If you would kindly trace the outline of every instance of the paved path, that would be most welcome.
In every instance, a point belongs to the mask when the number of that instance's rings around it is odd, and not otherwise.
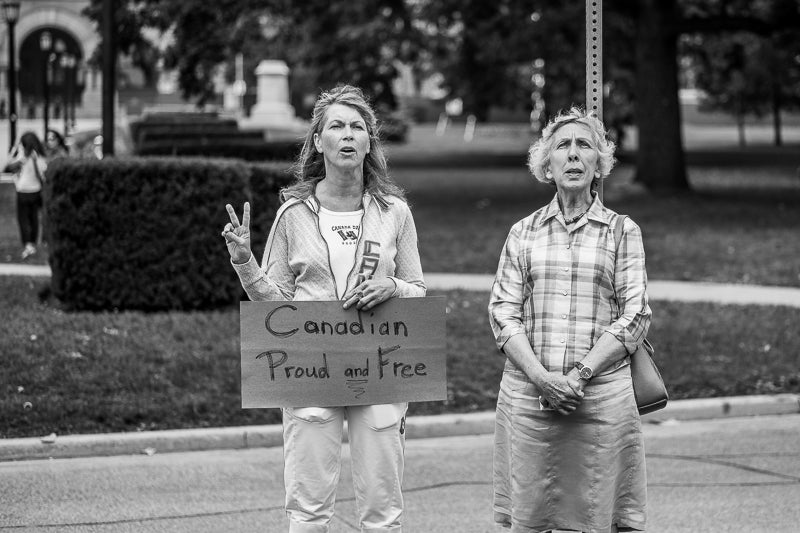
[[[648,284],[648,294],[652,300],[671,300],[696,302],[705,301],[734,304],[778,305],[800,307],[800,288],[700,282],[650,280]],[[482,274],[425,273],[424,278],[429,289],[436,290],[462,289],[488,292],[491,288],[494,275]],[[48,265],[0,264],[0,275],[51,276],[51,271]]]
[[[705,301],[733,304],[783,305],[785,306],[800,307],[800,288],[788,287],[699,282],[648,280],[648,295],[652,300]],[[425,273],[424,278],[429,289],[442,290],[457,288],[479,291],[490,291],[494,275],[481,274]]]
[[[20,533],[214,533],[224,531],[240,533],[286,532],[287,522],[284,514],[283,459],[281,447],[162,454],[158,450],[133,455],[8,462],[0,462],[0,531]],[[643,430],[646,449],[648,533],[768,533],[797,531],[800,517],[800,453],[800,414],[645,424]],[[407,440],[404,482],[404,531],[415,533],[502,533],[492,525],[492,434]],[[354,498],[349,445],[345,445],[334,518],[330,533],[359,533],[356,504]]]

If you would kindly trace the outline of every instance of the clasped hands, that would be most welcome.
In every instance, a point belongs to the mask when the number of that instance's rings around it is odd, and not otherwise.
[[[245,201],[241,223],[231,204],[225,205],[230,221],[223,228],[222,235],[225,239],[227,248],[234,264],[240,264],[248,262],[252,254],[250,234],[250,203]],[[359,310],[367,311],[392,297],[396,287],[395,282],[389,278],[371,279],[363,281],[345,295],[343,308],[347,309],[353,305]]]
[[[583,389],[586,383],[578,377],[577,370],[573,369],[565,375],[559,373],[553,372],[548,373],[542,383],[538,384],[542,394],[541,398],[543,407],[551,408],[563,415],[568,415],[575,411],[582,401],[584,394]]]

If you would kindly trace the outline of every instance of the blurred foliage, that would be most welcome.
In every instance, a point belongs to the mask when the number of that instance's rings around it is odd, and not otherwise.
[[[688,82],[703,90],[705,98],[700,102],[704,110],[720,110],[734,117],[740,129],[740,142],[744,146],[743,125],[748,116],[762,117],[771,113],[776,116],[782,111],[800,108],[800,30],[776,32],[768,36],[744,32],[721,35],[710,35],[696,34],[683,36],[681,40],[681,51],[686,64],[685,73]],[[780,137],[776,137],[776,144],[780,144]]]
[[[242,53],[248,87],[255,87],[254,69],[262,58],[284,59],[291,68],[292,103],[302,116],[309,110],[319,90],[343,82],[359,85],[372,97],[379,111],[386,112],[397,105],[391,88],[400,63],[412,66],[419,79],[435,74],[441,76],[449,98],[462,98],[465,111],[485,120],[492,106],[531,110],[531,70],[535,59],[545,59],[544,95],[547,115],[584,100],[585,74],[585,2],[574,0],[556,3],[543,0],[504,0],[496,2],[468,0],[354,0],[346,2],[271,0],[121,0],[116,12],[120,49],[140,64],[163,58],[165,67],[177,69],[184,96],[202,104],[214,95],[214,83],[221,71],[230,80],[236,55]],[[796,0],[607,0],[603,7],[605,99],[605,119],[617,138],[632,121],[639,126],[639,168],[648,170],[642,181],[652,189],[687,189],[678,103],[678,36],[703,35],[723,43],[710,49],[730,46],[736,31],[771,39],[775,66],[770,72],[797,68],[796,56],[781,43],[798,41],[800,14]],[[709,61],[698,62],[709,87],[723,86],[735,91],[736,84],[731,66],[737,54],[708,54]],[[778,78],[786,93],[797,94],[798,79],[795,75]],[[102,0],[94,0],[86,13],[99,23]],[[765,98],[763,94],[739,90],[739,101]],[[717,102],[724,95],[718,91],[711,96]],[[143,29],[160,31],[158,39]],[[741,47],[749,48],[749,41],[739,40]],[[748,100],[747,109],[758,106]]]

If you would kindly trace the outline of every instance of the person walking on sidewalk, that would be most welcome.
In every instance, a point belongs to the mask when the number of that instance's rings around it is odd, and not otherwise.
[[[273,224],[260,268],[250,251],[250,207],[246,202],[241,223],[232,206],[227,205],[230,219],[223,232],[234,268],[251,300],[342,300],[344,309],[354,306],[364,312],[393,297],[417,297],[425,295],[414,220],[400,188],[389,178],[385,156],[378,135],[375,114],[359,88],[344,85],[322,94],[316,102],[304,145],[295,166],[296,181],[281,192],[282,205]],[[404,461],[406,403],[340,407],[300,407],[283,409],[286,508],[290,533],[323,533],[329,531],[341,465],[343,421],[347,416],[355,493],[362,532],[400,533],[403,504],[401,489]]]
[[[646,479],[642,431],[631,382],[629,356],[644,339],[652,317],[646,292],[645,259],[640,228],[629,218],[625,219],[623,235],[616,252],[613,228],[619,215],[603,205],[592,185],[608,175],[614,163],[614,148],[600,119],[575,108],[554,118],[529,150],[529,169],[538,180],[555,186],[556,193],[550,203],[513,225],[501,253],[488,308],[497,345],[507,358],[497,399],[494,462],[494,520],[515,533],[555,530],[609,532],[645,529]]]
[[[9,156],[8,168],[13,172],[17,203],[17,215],[23,249],[20,258],[24,260],[36,253],[40,227],[39,218],[43,205],[43,187],[47,165],[42,144],[37,136],[31,132],[26,132],[21,137]]]

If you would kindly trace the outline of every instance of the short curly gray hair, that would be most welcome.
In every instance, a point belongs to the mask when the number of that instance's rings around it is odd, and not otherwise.
[[[600,173],[600,179],[605,179],[610,173],[616,161],[614,157],[615,146],[614,142],[608,139],[607,132],[601,120],[592,112],[587,112],[578,106],[574,106],[566,112],[561,112],[546,125],[542,132],[541,137],[532,144],[528,154],[528,165],[529,169],[536,179],[546,184],[554,184],[553,178],[547,176],[555,133],[564,125],[575,123],[582,124],[588,128],[597,147],[598,155],[598,169]]]

